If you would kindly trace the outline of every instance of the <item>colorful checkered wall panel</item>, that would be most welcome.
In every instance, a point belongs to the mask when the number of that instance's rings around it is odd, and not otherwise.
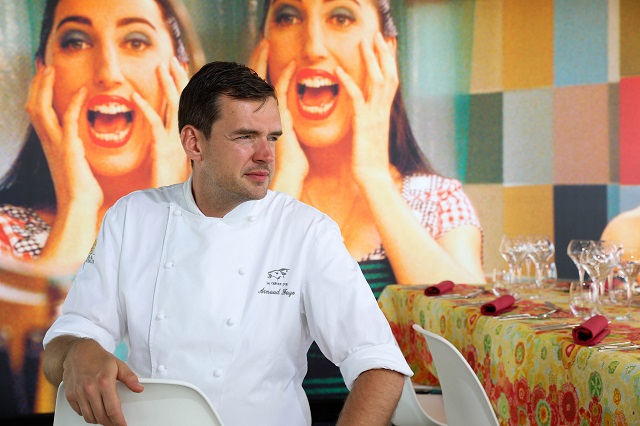
[[[532,1],[510,0],[484,0],[475,2],[468,137],[466,163],[465,188],[477,207],[484,229],[484,258],[486,272],[507,266],[497,252],[502,234],[548,234],[556,239],[559,276],[564,277],[578,276],[574,266],[565,254],[568,241],[573,238],[598,238],[609,220],[619,213],[640,205],[640,41],[640,2],[633,0],[542,0]]]

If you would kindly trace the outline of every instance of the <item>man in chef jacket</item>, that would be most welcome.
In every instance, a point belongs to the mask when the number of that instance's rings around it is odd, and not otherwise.
[[[55,386],[64,380],[71,407],[89,423],[126,425],[114,382],[121,381],[133,392],[144,392],[137,377],[165,378],[190,382],[205,392],[226,425],[311,425],[309,405],[301,385],[306,372],[306,353],[313,340],[340,369],[351,390],[338,424],[388,425],[402,390],[404,377],[412,374],[358,266],[345,249],[338,227],[328,216],[284,194],[267,190],[274,173],[275,145],[285,142],[274,88],[247,67],[235,63],[212,62],[195,74],[181,95],[178,117],[182,145],[193,165],[192,177],[183,184],[134,192],[118,201],[106,214],[94,247],[78,272],[61,314],[45,336],[44,373]],[[119,360],[111,352],[123,340],[130,350],[127,364]]]

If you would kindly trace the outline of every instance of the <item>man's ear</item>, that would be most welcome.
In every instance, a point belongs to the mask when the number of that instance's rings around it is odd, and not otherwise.
[[[201,132],[191,125],[185,125],[180,133],[181,142],[184,150],[189,159],[193,162],[197,162],[202,160],[202,152],[201,147],[205,140],[204,136]]]
[[[36,67],[36,71],[39,71],[45,66],[42,60],[43,59],[37,58],[36,59],[35,63]]]

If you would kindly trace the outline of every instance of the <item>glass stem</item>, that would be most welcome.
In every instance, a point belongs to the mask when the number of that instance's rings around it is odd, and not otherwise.
[[[584,268],[580,265],[578,265],[579,280],[581,285],[584,285],[585,281],[584,277],[585,273]]]

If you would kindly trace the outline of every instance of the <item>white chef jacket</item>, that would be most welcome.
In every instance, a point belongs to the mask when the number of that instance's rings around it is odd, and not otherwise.
[[[328,216],[282,193],[269,191],[264,199],[242,203],[223,218],[205,217],[194,202],[190,179],[183,184],[135,192],[119,200],[105,215],[95,246],[78,272],[61,313],[44,338],[44,345],[57,336],[68,334],[96,339],[110,353],[122,339],[129,347],[128,365],[140,376],[188,381],[204,391],[226,425],[311,425],[308,401],[301,385],[307,370],[306,353],[313,339],[332,362],[339,365],[348,388],[362,371],[377,368],[391,369],[410,376],[411,372],[372,293],[357,264],[345,248],[338,227]]]

